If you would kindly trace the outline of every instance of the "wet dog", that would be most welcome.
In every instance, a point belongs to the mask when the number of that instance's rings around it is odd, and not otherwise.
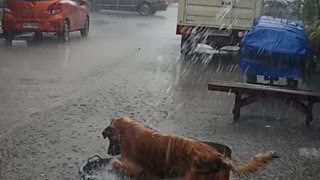
[[[273,159],[278,158],[275,152],[260,153],[247,162],[239,165],[234,165],[224,156],[214,148],[206,144],[190,139],[161,133],[146,126],[140,122],[131,118],[123,117],[113,119],[108,127],[104,130],[102,134],[104,138],[108,138],[110,142],[108,149],[108,154],[113,155],[121,155],[121,158],[116,160],[112,163],[114,169],[122,172],[124,176],[135,177],[145,177],[145,179],[154,179],[155,177],[160,179],[169,178],[181,178],[185,180],[228,180],[231,171],[237,176],[249,176],[257,173],[268,165]]]

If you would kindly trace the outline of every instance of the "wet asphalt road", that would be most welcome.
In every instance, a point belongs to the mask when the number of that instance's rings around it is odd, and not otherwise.
[[[320,141],[319,106],[314,107],[315,117],[312,129],[305,129],[303,121],[305,116],[279,101],[269,99],[242,109],[241,123],[237,126],[232,125],[233,94],[207,92],[207,83],[214,79],[242,81],[236,61],[232,56],[205,55],[191,59],[181,58],[179,53],[180,37],[175,35],[177,7],[171,7],[165,12],[160,12],[152,17],[141,17],[135,13],[125,12],[103,12],[92,15],[90,36],[83,40],[78,33],[74,33],[69,44],[60,44],[54,37],[48,36],[40,43],[28,42],[28,46],[14,47],[8,48],[0,39],[0,96],[1,100],[0,109],[0,179],[13,179],[17,180],[34,179],[50,179],[54,180],[75,179],[78,173],[78,168],[91,156],[95,154],[106,156],[107,143],[100,134],[114,116],[132,116],[163,132],[209,141],[221,143],[230,146],[233,152],[233,160],[242,161],[264,150],[277,150],[281,158],[270,165],[267,169],[257,176],[243,179],[320,179]]]

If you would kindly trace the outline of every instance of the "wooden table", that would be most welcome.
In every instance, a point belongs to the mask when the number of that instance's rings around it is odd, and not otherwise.
[[[240,117],[240,108],[246,106],[255,102],[260,98],[269,97],[275,98],[279,98],[285,100],[289,105],[294,107],[302,112],[306,115],[305,126],[309,126],[313,119],[313,104],[320,102],[320,95],[309,91],[300,90],[283,88],[284,87],[276,87],[264,85],[251,84],[245,83],[236,82],[214,81],[208,85],[208,90],[215,91],[230,93],[235,93],[235,99],[233,112],[234,116],[234,122],[237,123]]]

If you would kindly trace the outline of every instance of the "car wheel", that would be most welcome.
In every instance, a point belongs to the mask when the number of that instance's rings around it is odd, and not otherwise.
[[[138,6],[138,10],[139,14],[143,16],[147,16],[152,15],[152,14],[154,11],[150,4],[149,4],[145,2],[143,3],[142,3]]]
[[[4,33],[3,31],[4,37],[7,43],[12,43],[12,42],[14,39],[14,32],[5,31]]]
[[[80,30],[81,36],[83,37],[87,37],[89,33],[90,25],[89,17],[87,16],[85,20],[84,28]]]
[[[152,10],[151,15],[154,15],[157,11],[153,9]]]
[[[69,38],[70,34],[70,24],[67,20],[64,22],[63,31],[58,34],[59,39],[63,42],[68,42],[70,37]]]

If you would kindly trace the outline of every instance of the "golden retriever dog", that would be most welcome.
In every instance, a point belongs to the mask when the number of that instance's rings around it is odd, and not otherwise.
[[[204,143],[192,139],[164,134],[144,125],[137,120],[126,117],[122,117],[113,119],[108,127],[104,129],[102,134],[104,138],[108,138],[110,142],[108,150],[108,154],[113,155],[121,155],[120,159],[116,159],[112,163],[113,168],[128,177],[148,179],[152,179],[179,178],[185,180],[229,180],[229,175],[232,171],[237,177],[244,176],[254,175],[264,168],[274,159],[279,157],[273,151],[258,154],[247,162],[239,165],[234,165],[224,156],[214,148]]]

